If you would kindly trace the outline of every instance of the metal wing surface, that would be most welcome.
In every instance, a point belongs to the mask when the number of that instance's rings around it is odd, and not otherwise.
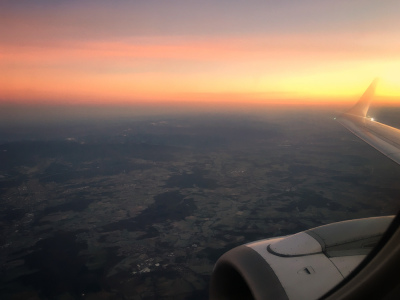
[[[400,165],[400,130],[396,128],[375,121],[371,118],[366,117],[374,92],[378,80],[374,80],[360,99],[352,108],[338,117],[336,120],[354,134],[385,155]]]

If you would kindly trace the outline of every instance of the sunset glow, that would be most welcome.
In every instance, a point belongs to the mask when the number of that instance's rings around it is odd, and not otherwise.
[[[0,13],[2,17],[0,63],[0,101],[16,103],[83,103],[102,104],[182,101],[187,102],[244,102],[312,104],[342,103],[356,99],[377,75],[382,79],[376,95],[386,102],[396,102],[400,97],[400,35],[396,29],[400,26],[395,9],[384,4],[362,3],[361,9],[348,12],[349,4],[338,2],[336,11],[330,12],[329,3],[309,7],[310,11],[297,11],[298,5],[290,3],[290,6],[261,6],[261,10],[265,9],[265,24],[259,12],[250,19],[248,7],[241,13],[242,6],[231,7],[231,12],[223,11],[223,7],[216,7],[222,14],[208,13],[214,9],[211,3],[204,5],[192,20],[177,14],[189,8],[188,14],[196,12],[197,7],[194,3],[175,7],[179,12],[157,2],[152,5],[129,4],[122,1],[112,7],[104,1],[67,4],[51,4],[45,1],[25,6],[6,1]],[[287,13],[292,18],[285,22],[279,18],[269,19],[271,9],[275,9],[285,17]],[[233,23],[236,15],[243,17],[238,24]],[[319,17],[318,13],[327,14],[326,19]],[[202,31],[201,25],[203,21],[207,23]]]

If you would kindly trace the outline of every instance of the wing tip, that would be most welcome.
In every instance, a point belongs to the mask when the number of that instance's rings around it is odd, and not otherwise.
[[[365,117],[368,111],[369,107],[374,95],[376,87],[381,78],[377,77],[371,82],[371,83],[366,90],[359,100],[353,107],[349,109],[346,113],[355,115]]]

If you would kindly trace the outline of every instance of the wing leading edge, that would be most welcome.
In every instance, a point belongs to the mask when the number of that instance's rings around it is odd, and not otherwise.
[[[374,94],[375,89],[377,82],[376,78],[370,85],[357,103],[349,110],[338,117],[336,120],[354,134],[385,155],[400,165],[400,130],[396,128],[377,122],[372,119],[367,117],[367,113]]]

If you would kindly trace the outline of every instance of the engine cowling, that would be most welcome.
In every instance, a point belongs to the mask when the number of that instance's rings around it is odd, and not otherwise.
[[[387,216],[338,222],[326,225],[288,236],[258,241],[237,247],[229,251],[219,258],[214,268],[211,279],[210,294],[210,300],[225,299],[287,299],[291,300],[312,299],[318,299],[345,278],[366,256],[378,241],[395,216]]]

